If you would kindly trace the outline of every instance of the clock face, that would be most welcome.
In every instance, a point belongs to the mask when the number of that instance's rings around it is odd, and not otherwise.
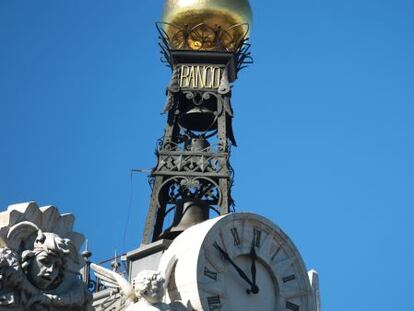
[[[182,243],[183,248],[188,250],[177,254],[177,259],[168,288],[171,300],[180,300],[189,303],[196,310],[215,311],[250,311],[254,310],[267,311],[311,311],[315,310],[312,290],[305,267],[300,255],[288,237],[276,226],[261,216],[244,213],[228,214],[218,219],[214,219],[189,229],[181,235],[189,235],[183,238],[181,242],[177,240],[173,242]],[[190,244],[197,250],[190,252]],[[204,236],[200,240],[196,234]],[[187,294],[194,291],[196,295]]]

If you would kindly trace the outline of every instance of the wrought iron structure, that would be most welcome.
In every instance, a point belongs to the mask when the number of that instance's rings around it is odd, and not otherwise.
[[[229,161],[232,146],[236,144],[232,128],[233,111],[231,105],[231,83],[237,79],[237,73],[252,61],[247,41],[248,25],[244,24],[235,25],[226,31],[218,27],[212,28],[202,23],[190,29],[169,24],[166,26],[177,28],[171,38],[164,29],[166,23],[157,23],[162,59],[172,70],[172,76],[167,89],[167,99],[163,112],[168,115],[163,137],[159,140],[156,151],[157,163],[150,175],[150,182],[152,193],[141,244],[148,244],[163,238],[172,239],[190,226],[208,219],[211,214],[223,215],[235,210],[231,193],[233,181],[233,171]]]
[[[88,248],[87,243],[85,249],[81,254],[85,264],[80,272],[80,275],[83,281],[87,286],[90,293],[96,293],[104,291],[108,289],[101,281],[100,279],[91,275],[91,262],[92,252]],[[115,256],[111,258],[102,261],[96,264],[102,265],[110,263],[110,268],[111,266],[112,271],[119,273],[121,275],[125,276],[128,274],[127,270],[123,264],[122,266],[122,258],[126,254],[120,255],[115,254]]]
[[[249,25],[246,23],[239,23],[225,29],[218,25],[212,27],[205,23],[200,23],[192,27],[186,26],[180,26],[172,23],[164,22],[159,22],[156,24],[158,30],[161,35],[162,39],[167,41],[168,49],[177,50],[190,50],[219,51],[232,52],[237,51],[244,42],[249,31]]]

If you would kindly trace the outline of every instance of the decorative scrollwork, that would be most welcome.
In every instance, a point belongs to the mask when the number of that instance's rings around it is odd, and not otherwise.
[[[250,50],[251,45],[248,42],[249,25],[245,23],[236,24],[226,29],[219,26],[213,28],[204,23],[201,23],[191,28],[187,26],[181,27],[174,24],[163,22],[159,22],[155,24],[159,34],[159,44],[161,51],[161,62],[172,68],[170,52],[172,50],[218,51],[221,52],[232,52],[236,53],[237,65],[237,72],[253,62]],[[169,32],[173,34],[169,36],[164,28],[169,27]]]
[[[180,176],[171,178],[165,181],[161,189],[166,189],[160,191],[160,195],[166,193],[168,196],[167,200],[167,204],[175,204],[180,201],[191,200],[201,200],[211,205],[221,205],[222,196],[220,191],[220,187],[212,179],[204,177],[188,177]]]
[[[93,293],[97,291],[97,282],[93,280],[90,280],[87,285],[88,289],[89,292]]]
[[[174,50],[200,50],[215,51],[234,52],[238,50],[244,42],[249,32],[249,25],[246,23],[242,23],[236,24],[226,29],[224,29],[220,26],[211,27],[205,23],[200,23],[192,27],[187,25],[182,27],[171,23],[159,22],[156,25],[163,42],[162,46]],[[167,32],[162,28],[167,28],[172,35],[168,36]]]
[[[246,41],[248,40],[245,40],[245,41],[236,54],[237,64],[236,72],[237,71],[238,72],[246,68],[249,64],[253,64],[253,58],[251,52],[250,53],[251,44]]]

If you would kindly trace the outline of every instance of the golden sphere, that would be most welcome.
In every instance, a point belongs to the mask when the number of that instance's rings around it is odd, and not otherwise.
[[[252,19],[252,12],[248,0],[166,0],[163,15],[164,29],[169,39],[170,47],[174,49],[210,50],[219,49],[230,51],[236,49],[243,38],[247,36]]]

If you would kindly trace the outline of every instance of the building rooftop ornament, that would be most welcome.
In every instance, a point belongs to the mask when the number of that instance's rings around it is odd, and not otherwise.
[[[231,101],[233,84],[239,71],[252,61],[249,49],[248,37],[252,14],[248,0],[166,0],[163,21],[157,25],[160,35],[162,60],[170,66],[172,73],[166,94],[167,100],[163,110],[167,118],[163,136],[159,141],[156,151],[157,163],[150,173],[149,179],[152,191],[140,247],[121,256],[115,255],[112,270],[90,262],[91,252],[86,248],[80,255],[79,250],[84,241],[83,235],[73,231],[74,217],[70,214],[61,214],[54,206],[38,207],[35,202],[13,205],[0,215],[0,311],[242,311],[258,310],[263,311],[320,311],[319,282],[315,271],[308,272],[299,252],[288,236],[275,224],[262,216],[250,213],[236,213],[231,191],[234,179],[234,172],[230,162],[231,149],[236,143],[232,125],[234,114]],[[126,263],[125,272],[120,270],[119,256]],[[90,276],[90,269],[95,271],[95,281]],[[255,170],[261,160],[257,156]],[[95,291],[93,298],[87,289]],[[108,264],[113,259],[100,262]]]
[[[181,302],[177,301],[167,304],[162,301],[164,301],[165,289],[164,284],[167,280],[160,272],[151,270],[142,270],[130,283],[122,276],[115,272],[98,265],[92,263],[91,268],[95,271],[96,277],[100,279],[103,284],[108,288],[116,289],[120,293],[122,302],[120,307],[126,311],[188,311],[193,310],[184,306]],[[98,309],[106,309],[103,302],[103,305],[94,306]]]
[[[247,37],[252,18],[252,12],[248,0],[167,0],[165,4],[161,27],[163,31],[171,49],[186,50],[215,51],[236,51]]]
[[[52,311],[85,311],[90,310],[91,296],[79,276],[79,272],[83,265],[83,260],[78,251],[84,240],[83,235],[73,231],[74,217],[70,214],[62,214],[53,206],[39,207],[33,202],[20,204],[12,205],[4,212],[0,213],[0,310],[33,311],[41,311],[45,310]]]

